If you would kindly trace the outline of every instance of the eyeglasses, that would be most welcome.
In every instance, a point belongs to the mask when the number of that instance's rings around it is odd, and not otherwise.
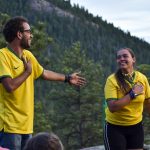
[[[27,29],[20,31],[22,32],[26,32],[31,34],[31,32],[32,34],[31,29]]]

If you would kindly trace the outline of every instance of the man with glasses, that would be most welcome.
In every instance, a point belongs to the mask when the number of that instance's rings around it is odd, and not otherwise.
[[[33,36],[30,30],[30,26],[28,22],[25,18],[19,16],[11,19],[6,23],[3,30],[3,34],[8,44],[5,48],[0,49],[0,146],[7,148],[11,150],[22,150],[26,142],[32,135],[33,130],[34,98],[34,80],[40,77],[46,80],[62,81],[69,82],[69,83],[77,86],[81,86],[85,84],[85,79],[79,76],[77,72],[70,75],[65,75],[61,74],[45,69],[39,64],[37,60],[31,52],[26,49],[30,48],[30,47]]]

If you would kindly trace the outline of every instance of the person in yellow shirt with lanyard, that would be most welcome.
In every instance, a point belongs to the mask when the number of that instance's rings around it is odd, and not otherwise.
[[[3,29],[3,34],[5,39],[8,43],[7,47],[0,49],[0,146],[7,148],[11,150],[22,150],[26,142],[32,135],[33,131],[34,97],[34,82],[37,78],[41,77],[46,80],[52,80],[57,81],[68,82],[73,85],[77,86],[81,86],[85,84],[86,80],[77,73],[69,74],[71,75],[66,75],[47,70],[42,67],[32,53],[26,49],[30,48],[31,42],[33,36],[31,32],[30,26],[26,18],[19,16],[10,19],[5,25]]]
[[[106,121],[104,129],[104,141],[105,149],[108,150],[143,150],[144,136],[142,121],[143,106],[145,101],[149,102],[150,100],[150,89],[148,81],[145,75],[134,69],[135,64],[136,60],[135,56],[133,52],[130,48],[123,48],[119,50],[118,49],[116,56],[117,63],[118,65],[118,69],[116,73],[110,75],[107,79],[104,90],[105,94],[105,98],[107,103],[107,106],[105,110],[106,116]]]

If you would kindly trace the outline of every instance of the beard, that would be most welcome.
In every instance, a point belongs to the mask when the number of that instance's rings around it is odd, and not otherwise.
[[[26,49],[30,48],[30,45],[28,41],[24,36],[21,41],[20,46],[24,49]]]

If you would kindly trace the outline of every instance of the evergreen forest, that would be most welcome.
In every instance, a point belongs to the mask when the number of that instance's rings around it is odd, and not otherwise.
[[[34,133],[45,131],[56,133],[62,141],[66,150],[75,150],[87,147],[95,146],[103,144],[103,129],[105,113],[104,112],[104,86],[106,79],[111,73],[116,71],[116,67],[115,52],[122,47],[130,47],[135,53],[137,61],[136,65],[137,69],[144,73],[150,81],[150,44],[139,38],[131,35],[129,31],[125,32],[119,28],[115,28],[113,24],[109,23],[100,16],[94,16],[85,8],[78,5],[71,5],[70,0],[0,0],[0,46],[1,48],[7,45],[3,37],[2,32],[3,26],[9,18],[16,16],[23,16],[28,19],[32,28],[33,40],[30,50],[45,69],[49,69],[57,72],[66,74],[76,72],[81,72],[81,75],[86,78],[87,84],[81,88],[72,86],[66,83],[54,82],[52,81],[48,82],[39,78],[35,83],[35,108]],[[150,116],[143,112],[144,120],[145,144],[150,144]]]

